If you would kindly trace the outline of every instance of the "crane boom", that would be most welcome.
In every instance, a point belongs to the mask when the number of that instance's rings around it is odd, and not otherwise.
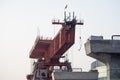
[[[29,57],[35,59],[39,60],[35,63],[34,71],[33,69],[33,75],[28,75],[27,78],[28,80],[32,77],[33,79],[33,77],[37,78],[36,76],[38,75],[39,71],[44,71],[42,72],[48,73],[49,76],[47,76],[48,80],[51,80],[50,76],[51,74],[52,69],[50,69],[51,67],[58,66],[61,68],[62,66],[66,66],[68,69],[68,71],[71,71],[71,67],[70,63],[66,62],[59,62],[59,60],[66,51],[74,44],[75,38],[75,26],[78,25],[83,25],[83,22],[81,21],[78,22],[76,19],[73,12],[73,17],[71,20],[71,16],[68,16],[66,19],[66,11],[65,14],[64,22],[60,22],[58,19],[58,21],[54,20],[51,24],[62,25],[62,27],[59,31],[57,35],[51,40],[43,39],[38,36],[36,39],[35,43],[30,52],[30,53]]]
[[[30,58],[38,59],[39,58],[44,58],[45,60],[45,62],[58,61],[61,56],[74,44],[75,30],[75,26],[78,25],[83,25],[83,22],[77,22],[77,20],[73,17],[74,18],[70,21],[61,22],[57,21],[53,21],[52,24],[58,24],[62,25],[62,27],[58,33],[54,38],[53,40],[46,40],[40,39],[38,36],[35,42],[34,46],[31,51],[30,54]]]

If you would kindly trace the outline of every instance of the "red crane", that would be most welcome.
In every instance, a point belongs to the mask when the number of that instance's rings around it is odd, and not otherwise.
[[[42,74],[41,76],[46,78],[43,78],[47,80],[47,79],[51,80],[51,74],[53,70],[52,68],[55,66],[59,66],[61,70],[62,66],[66,66],[66,67],[68,71],[72,71],[71,67],[69,62],[65,61],[66,62],[60,62],[59,60],[66,51],[74,44],[75,38],[75,26],[78,25],[83,25],[83,22],[81,21],[78,22],[76,19],[75,15],[74,17],[74,13],[73,11],[73,16],[72,20],[71,17],[70,13],[68,17],[66,17],[66,12],[64,13],[65,19],[64,17],[64,22],[61,22],[58,20],[59,21],[53,20],[52,24],[62,25],[62,27],[59,31],[57,35],[55,36],[53,40],[48,40],[42,39],[38,36],[36,39],[35,43],[32,49],[31,48],[30,56],[28,57],[35,59],[37,59],[37,62],[34,63],[35,66],[34,67],[33,74],[27,75],[27,80],[31,80],[31,79],[35,80],[39,77],[36,76],[38,76],[38,72],[44,72],[44,74],[40,73]],[[42,78],[39,76],[40,79],[44,79]]]

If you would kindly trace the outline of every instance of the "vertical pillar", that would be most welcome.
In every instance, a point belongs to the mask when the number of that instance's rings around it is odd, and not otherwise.
[[[111,79],[109,80],[120,80],[120,55],[110,55],[110,61],[108,63],[107,68],[108,66],[108,71],[107,71],[109,75],[107,76]]]

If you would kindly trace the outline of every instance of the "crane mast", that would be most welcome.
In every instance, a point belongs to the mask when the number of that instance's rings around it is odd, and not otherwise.
[[[75,40],[75,26],[78,25],[83,25],[83,22],[81,21],[77,21],[75,15],[74,17],[74,13],[73,11],[73,15],[71,19],[71,13],[69,13],[69,16],[66,16],[66,12],[64,12],[64,20],[65,21],[61,22],[58,20],[53,20],[52,24],[58,25],[62,25],[62,27],[57,34],[52,40],[41,39],[40,36],[37,37],[35,41],[34,45],[31,50],[30,53],[29,57],[33,59],[37,59],[36,63],[35,61],[33,65],[34,66],[33,70],[31,74],[27,75],[27,80],[52,80],[52,79],[51,75],[54,70],[55,65],[56,66],[60,68],[61,70],[64,66],[64,70],[68,71],[72,71],[71,65],[70,62],[67,61],[61,62],[59,60],[66,51],[74,44]]]

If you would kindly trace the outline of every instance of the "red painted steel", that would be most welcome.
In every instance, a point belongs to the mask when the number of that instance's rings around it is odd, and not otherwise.
[[[26,76],[27,80],[31,80],[33,76],[32,74],[29,74]]]
[[[66,51],[74,44],[75,30],[75,26],[76,24],[81,25],[84,23],[77,23],[73,24],[75,23],[71,21],[72,22],[65,23],[57,22],[53,22],[53,24],[58,24],[62,25],[62,27],[58,33],[54,38],[53,40],[43,40],[38,37],[37,38],[33,47],[30,53],[30,58],[34,58],[36,59],[41,58],[45,58],[45,62],[47,63],[48,62],[53,62],[53,61],[55,62],[56,60],[56,63],[59,59],[65,52]]]
[[[30,53],[30,58],[36,58],[37,59],[45,57],[44,56],[44,54],[48,53],[48,49],[52,41],[53,40],[42,40],[38,37],[37,37],[34,45]]]
[[[55,38],[51,40],[41,39],[39,36],[37,37],[33,47],[32,48],[30,52],[30,53],[29,57],[32,58],[36,59],[39,61],[35,62],[35,65],[34,70],[32,74],[27,76],[27,80],[34,80],[32,79],[36,77],[33,77],[36,75],[35,71],[38,70],[47,70],[47,72],[50,76],[52,72],[52,68],[51,70],[50,67],[59,66],[61,68],[62,66],[66,66],[68,70],[68,71],[72,71],[72,69],[70,63],[66,61],[64,62],[59,62],[59,60],[66,51],[74,44],[75,38],[75,26],[78,25],[83,25],[83,22],[79,21],[81,22],[77,22],[76,18],[74,16],[74,12],[73,14],[73,18],[74,19],[70,20],[70,17],[68,21],[65,13],[65,17],[64,22],[60,22],[58,21],[60,20],[56,21],[55,20],[51,23],[54,24],[62,25],[62,27],[59,31],[58,34],[54,37]],[[49,76],[44,80],[51,80],[53,79]]]

